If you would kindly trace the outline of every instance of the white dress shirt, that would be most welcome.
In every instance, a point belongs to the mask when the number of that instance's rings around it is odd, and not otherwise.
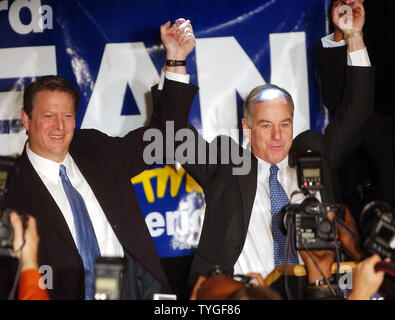
[[[243,249],[239,257],[234,266],[234,273],[241,274],[245,274],[251,272],[259,273],[265,278],[274,268],[274,255],[272,231],[272,220],[269,183],[270,169],[270,164],[258,158],[257,184],[257,188],[245,242]],[[297,193],[291,198],[292,193],[299,190],[297,182],[297,176],[296,169],[292,168],[288,165],[288,156],[277,165],[279,169],[277,176],[278,180],[283,187],[291,203],[301,203],[305,198],[304,194]],[[316,194],[317,199],[321,200],[320,194]],[[299,257],[299,261],[302,265],[303,260]]]
[[[80,193],[84,200],[91,220],[93,225],[100,250],[101,256],[105,256],[124,257],[124,252],[122,246],[117,238],[92,190],[75,163],[70,154],[67,154],[62,164],[66,167],[66,172],[72,185]],[[61,181],[59,174],[60,163],[55,162],[41,157],[34,153],[28,146],[26,149],[28,158],[46,187],[58,206],[64,217],[77,247],[77,242],[75,228],[73,218],[73,214]]]

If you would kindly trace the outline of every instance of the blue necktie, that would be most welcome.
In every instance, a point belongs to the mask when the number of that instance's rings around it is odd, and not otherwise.
[[[276,267],[281,264],[285,264],[286,237],[281,231],[278,226],[277,215],[284,206],[288,204],[289,200],[286,193],[284,189],[280,183],[277,178],[277,174],[279,170],[278,165],[271,165],[270,170],[269,184],[270,192],[270,196],[272,216],[272,228],[274,251],[274,261]],[[289,251],[289,256],[288,261],[293,264],[298,264],[299,262],[297,257],[293,255]]]
[[[60,165],[59,175],[60,175],[64,190],[68,199],[73,215],[76,233],[78,249],[83,262],[85,274],[85,300],[92,300],[94,297],[94,265],[96,260],[100,255],[100,251],[94,230],[84,200],[80,194],[72,185],[67,175],[65,165]]]

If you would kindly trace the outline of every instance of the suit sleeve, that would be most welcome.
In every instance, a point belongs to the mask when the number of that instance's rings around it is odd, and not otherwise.
[[[364,124],[373,116],[374,100],[374,67],[356,67],[346,66],[345,85],[343,94],[343,98],[336,112],[335,116],[330,122],[325,130],[324,137],[325,144],[333,163],[336,167],[340,166],[344,158],[350,151],[353,139],[361,133]]]
[[[318,79],[321,86],[323,103],[330,113],[335,114],[342,101],[345,83],[345,72],[347,64],[347,57],[346,46],[327,48],[323,48],[321,40],[314,46],[314,56],[318,71]]]
[[[187,126],[190,107],[197,91],[197,87],[193,85],[189,85],[166,79],[164,85],[163,93],[153,98],[155,102],[151,118],[146,126],[131,131],[123,137],[113,137],[103,136],[104,142],[119,159],[131,178],[150,167],[154,163],[150,163],[151,159],[144,159],[150,153],[145,153],[146,147],[153,143],[158,147],[154,151],[159,152],[161,163],[173,163],[174,155],[174,146],[178,144],[174,140],[174,133]],[[166,122],[170,122],[174,129],[170,130],[166,129]],[[171,90],[171,94],[166,93]],[[170,147],[165,146],[170,143]]]
[[[190,176],[203,188],[215,173],[218,163],[221,163],[221,148],[223,147],[223,143],[227,145],[231,145],[230,138],[225,136],[219,136],[209,143],[201,136],[193,125],[189,121],[186,126],[185,138],[181,144],[175,146],[181,146],[179,150],[175,152],[174,157],[177,162],[181,163],[183,167]],[[160,105],[161,98],[163,103],[168,103],[173,100],[177,99],[176,92],[170,88],[175,84],[171,82],[168,87],[166,87],[162,90],[158,90],[156,85],[152,89],[152,93],[154,105]],[[189,85],[184,85],[186,89]],[[184,154],[183,151],[187,151]]]

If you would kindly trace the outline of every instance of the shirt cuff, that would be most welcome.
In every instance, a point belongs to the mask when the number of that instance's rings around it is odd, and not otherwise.
[[[365,48],[351,52],[347,52],[347,65],[351,66],[370,67],[371,63],[368,55],[366,47]],[[331,48],[340,47],[346,45],[346,44],[345,40],[337,41],[339,42],[334,41],[334,33],[332,33],[322,38],[321,39],[322,46],[325,48]]]
[[[171,72],[168,71],[164,72],[163,69],[162,69],[158,86],[158,90],[162,90],[163,88],[165,78],[168,78],[166,79],[184,83],[189,84],[190,80],[190,75],[188,74],[183,74]]]
[[[338,42],[334,41],[334,33],[332,33],[328,35],[322,38],[321,37],[321,42],[324,48],[331,48],[338,47],[346,45],[346,43],[344,39]]]
[[[350,66],[369,67],[372,66],[367,52],[366,46],[365,48],[350,52],[347,52],[347,64]]]

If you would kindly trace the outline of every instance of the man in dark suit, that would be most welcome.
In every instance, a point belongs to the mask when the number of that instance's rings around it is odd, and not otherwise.
[[[347,155],[347,159],[338,171],[339,183],[339,189],[342,201],[347,204],[356,220],[359,221],[360,212],[367,203],[373,200],[380,200],[388,202],[394,207],[395,203],[395,115],[386,115],[377,111],[379,106],[376,101],[375,114],[364,125],[360,134],[355,136],[353,143],[352,151]],[[334,33],[326,37],[325,41],[319,41],[314,48],[317,66],[319,71],[323,102],[325,106],[329,111],[331,116],[336,114],[344,93],[345,72],[347,61],[346,47],[342,31],[334,24]],[[338,0],[333,2],[332,11],[341,4]]]
[[[143,137],[145,132],[150,129],[160,130],[165,136],[165,121],[173,121],[176,130],[186,126],[189,109],[182,105],[181,109],[158,106],[154,111],[149,125],[130,132],[123,137],[110,137],[96,130],[75,130],[75,121],[79,100],[79,93],[67,80],[56,76],[45,76],[30,84],[24,92],[24,104],[21,117],[29,136],[25,149],[17,162],[16,175],[7,198],[7,206],[21,213],[28,213],[36,218],[40,242],[38,255],[39,265],[48,265],[52,273],[47,275],[47,289],[51,299],[93,299],[93,269],[95,259],[99,256],[124,256],[127,262],[127,272],[124,284],[124,297],[131,299],[151,299],[154,292],[169,292],[169,285],[142,214],[130,180],[134,176],[149,167],[149,161],[143,157],[145,148],[148,143]],[[169,28],[169,22],[161,27],[162,41],[166,48],[168,60],[184,60],[193,49],[195,41],[190,28]]]
[[[291,96],[283,89],[272,85],[267,85],[255,88],[246,99],[242,122],[244,131],[250,142],[250,150],[239,150],[245,156],[241,158],[231,158],[229,163],[221,162],[222,156],[236,149],[234,140],[219,137],[209,144],[200,137],[190,124],[189,128],[195,132],[195,161],[186,161],[180,157],[177,159],[185,169],[203,188],[206,204],[206,209],[200,241],[193,261],[189,284],[193,286],[199,274],[205,274],[212,269],[214,265],[219,265],[231,271],[244,274],[252,272],[260,273],[264,277],[275,268],[276,250],[284,252],[284,248],[277,247],[272,234],[278,232],[278,225],[272,222],[272,207],[281,194],[272,194],[269,175],[273,170],[282,186],[281,197],[285,194],[289,199],[293,191],[298,190],[295,170],[288,165],[288,154],[294,150],[305,151],[309,149],[322,151],[325,184],[320,196],[322,201],[332,203],[338,200],[335,183],[332,179],[334,173],[347,152],[353,135],[359,131],[361,126],[371,115],[373,102],[373,71],[371,67],[362,67],[348,66],[346,73],[346,88],[341,110],[327,127],[324,135],[309,130],[293,140],[293,104]],[[364,20],[364,11],[358,4],[352,3],[353,8],[361,14],[354,19],[353,29],[347,30],[349,52],[365,49],[361,33]],[[173,92],[171,85],[163,89],[158,99],[161,104],[171,104],[179,95],[179,90]],[[240,167],[239,159],[251,159],[250,170],[237,175],[235,169]],[[196,88],[191,85],[184,85],[185,95],[190,95]],[[208,155],[205,162],[201,160],[202,150]],[[210,151],[216,145],[216,152],[213,157]],[[293,203],[304,199],[296,199],[292,198]]]

